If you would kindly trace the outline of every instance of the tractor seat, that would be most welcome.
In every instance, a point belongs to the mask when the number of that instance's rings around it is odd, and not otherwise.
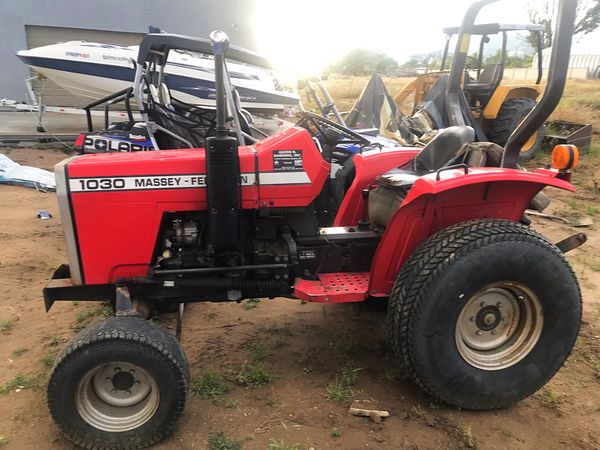
[[[415,158],[414,171],[421,175],[432,171],[436,171],[443,167],[453,160],[464,144],[473,143],[475,136],[473,128],[466,126],[452,126],[447,128],[439,130],[437,134],[421,151]]]
[[[379,186],[370,192],[368,201],[369,217],[370,222],[379,227],[386,227],[389,221],[404,199],[414,183],[419,177],[438,170],[452,163],[460,157],[465,148],[465,144],[471,144],[474,140],[475,134],[473,128],[466,126],[454,126],[439,131],[437,135],[425,146],[417,156],[409,169],[394,169],[378,176],[376,180]]]
[[[486,100],[495,88],[501,82],[502,68],[500,64],[493,64],[485,67],[475,82],[465,83],[464,90],[482,100]]]

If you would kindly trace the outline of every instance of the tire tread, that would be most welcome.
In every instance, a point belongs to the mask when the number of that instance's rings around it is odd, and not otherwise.
[[[435,282],[436,276],[444,271],[462,256],[479,248],[509,241],[516,242],[530,242],[543,247],[552,252],[562,260],[575,279],[575,274],[560,250],[538,233],[523,224],[506,220],[488,219],[481,219],[457,224],[442,230],[425,241],[408,259],[398,274],[390,296],[387,320],[389,335],[393,350],[402,367],[414,382],[435,399],[463,407],[473,407],[449,401],[448,397],[431,386],[416,365],[414,355],[415,349],[411,346],[412,338],[417,332],[415,326],[420,314],[420,304],[424,301],[423,294]],[[494,409],[507,405],[485,403],[474,409]],[[581,303],[581,295],[579,290],[579,299]]]
[[[180,383],[177,387],[187,393],[189,381],[189,367],[177,340],[169,333],[155,325],[135,316],[118,316],[97,323],[79,332],[60,353],[55,362],[48,386],[48,406],[56,424],[66,437],[80,447],[90,450],[130,450],[148,447],[161,441],[173,430],[185,407],[185,395],[180,397],[174,414],[167,424],[146,439],[138,439],[122,446],[106,445],[99,445],[76,436],[69,431],[57,418],[51,386],[53,374],[63,365],[68,363],[70,357],[86,347],[99,343],[119,340],[133,342],[153,348],[173,367],[183,375]]]

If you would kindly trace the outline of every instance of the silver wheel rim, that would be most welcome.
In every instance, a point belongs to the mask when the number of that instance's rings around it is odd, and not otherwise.
[[[159,395],[157,383],[145,370],[136,365],[123,362],[112,362],[97,366],[86,374],[78,384],[76,392],[76,408],[83,420],[93,427],[106,432],[125,432],[138,428],[150,420],[158,408],[159,402]]]
[[[465,361],[474,367],[485,370],[501,370],[516,364],[529,354],[539,340],[543,326],[543,311],[538,297],[528,288],[520,283],[512,282],[502,282],[487,286],[471,297],[463,307],[456,324],[455,339],[458,350]]]

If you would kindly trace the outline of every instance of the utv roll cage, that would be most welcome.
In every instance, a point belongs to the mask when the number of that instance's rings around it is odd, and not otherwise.
[[[175,49],[210,55],[213,55],[213,50],[210,39],[201,38],[169,33],[147,33],[140,44],[137,62],[139,64],[143,64],[151,59],[150,55],[158,55],[157,61],[164,66],[170,51]],[[275,69],[270,61],[257,53],[234,45],[230,45],[227,50],[227,58],[239,62],[268,69]]]
[[[174,122],[173,113],[159,107],[159,115],[162,119],[151,117],[145,107],[144,95],[151,86],[160,86],[157,93],[163,103],[165,97],[171,97],[165,83],[164,69],[170,52],[174,50],[185,51],[206,55],[211,55],[215,60],[215,79],[216,85],[214,95],[216,99],[216,128],[219,128],[219,118],[232,122],[232,130],[239,142],[243,144],[255,143],[257,139],[250,135],[253,131],[264,137],[264,133],[251,126],[248,113],[243,111],[240,105],[239,96],[235,88],[231,84],[224,57],[220,57],[215,50],[213,40],[168,33],[150,33],[145,35],[140,45],[137,61],[133,89],[133,93],[147,127],[155,148],[160,148],[154,137],[154,133],[158,130],[191,147],[198,147],[196,143],[184,138],[172,131]],[[267,69],[274,69],[269,60],[254,52],[235,46],[227,46],[227,58],[237,62]],[[192,106],[178,102],[185,112],[181,115],[187,116]],[[201,137],[205,138],[214,130],[210,127]],[[219,93],[220,87],[225,94],[225,100]],[[162,123],[166,117],[168,126]]]
[[[140,45],[137,60],[132,60],[136,70],[132,86],[93,102],[84,107],[87,117],[88,132],[94,132],[90,110],[102,107],[104,111],[104,130],[109,129],[109,111],[112,105],[124,103],[128,122],[119,125],[129,130],[136,122],[130,99],[134,98],[153,145],[154,149],[167,148],[204,147],[206,138],[215,132],[216,116],[221,111],[232,125],[231,128],[240,143],[250,143],[257,142],[255,136],[266,137],[265,133],[251,125],[252,117],[249,112],[242,109],[236,89],[231,85],[225,63],[218,64],[214,70],[216,79],[221,79],[226,72],[225,88],[227,101],[215,107],[202,107],[186,103],[171,96],[169,88],[165,82],[167,77],[164,70],[170,51],[182,51],[202,55],[207,58],[215,58],[210,39],[200,38],[167,33],[157,30],[145,35]],[[269,60],[254,52],[232,45],[227,51],[227,59],[240,63],[271,70],[273,67]],[[217,89],[205,88],[209,90],[209,97],[220,98],[216,93]],[[223,70],[217,75],[220,66]]]

